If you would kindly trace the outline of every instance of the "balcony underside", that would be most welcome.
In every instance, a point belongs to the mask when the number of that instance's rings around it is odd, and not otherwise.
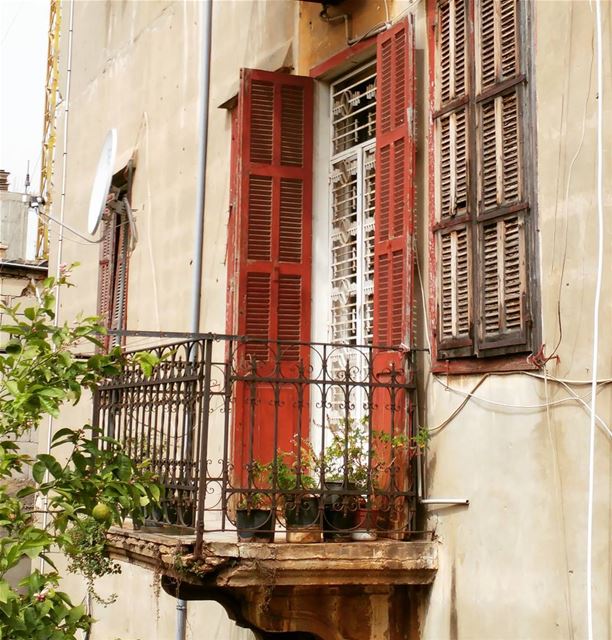
[[[144,567],[161,575],[163,588],[172,595],[188,600],[215,600],[223,605],[232,619],[253,630],[262,638],[278,638],[277,633],[301,632],[304,638],[321,638],[325,640],[369,640],[381,637],[396,640],[417,636],[417,608],[427,586],[433,582],[437,568],[436,542],[380,540],[373,542],[337,542],[321,544],[236,542],[234,532],[205,534],[200,556],[194,556],[195,535],[170,535],[158,529],[131,530],[114,528],[109,535],[109,549],[112,557]],[[360,612],[355,625],[355,614],[346,619],[346,611]]]

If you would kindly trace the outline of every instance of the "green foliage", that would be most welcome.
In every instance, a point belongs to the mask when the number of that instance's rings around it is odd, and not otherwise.
[[[269,479],[271,484],[276,480],[276,486],[284,491],[290,491],[298,489],[311,489],[316,487],[316,481],[313,475],[320,464],[317,456],[308,440],[303,437],[298,447],[297,437],[293,437],[293,450],[286,452],[279,449],[275,462],[271,462],[268,466]]]
[[[353,418],[341,419],[332,428],[332,438],[324,453],[323,460],[327,479],[331,481],[342,481],[346,470],[347,480],[359,489],[367,490],[370,483],[372,488],[378,487],[385,472],[395,463],[397,458],[414,448],[424,449],[427,445],[429,433],[426,429],[421,429],[413,439],[402,433],[391,434],[374,428],[368,434],[369,416],[365,415],[359,421]]]
[[[79,429],[61,428],[54,434],[50,453],[40,453],[33,459],[20,453],[16,441],[26,430],[36,429],[47,414],[58,419],[62,405],[79,402],[85,389],[93,390],[102,379],[119,374],[127,361],[118,348],[107,354],[77,355],[86,343],[100,346],[97,336],[103,331],[96,317],[80,317],[74,323],[54,324],[55,287],[70,286],[66,270],[59,279],[47,278],[37,294],[37,303],[25,308],[1,306],[1,311],[13,322],[0,328],[9,335],[5,353],[0,355],[0,528],[0,639],[68,640],[77,637],[77,632],[88,630],[92,622],[83,604],[74,604],[59,588],[61,580],[49,555],[50,550],[59,550],[69,555],[69,570],[82,572],[92,590],[95,577],[118,571],[118,566],[106,557],[104,545],[106,532],[112,524],[120,525],[128,516],[137,524],[143,521],[143,507],[159,500],[160,491],[146,465],[136,465],[123,451],[119,442],[104,436],[89,424]],[[24,560],[37,561],[42,558],[54,570],[44,573],[34,570],[17,588],[6,580],[6,572]],[[27,471],[29,466],[33,482],[13,495],[9,491],[9,480]],[[107,505],[109,515],[102,523],[92,517],[95,506]],[[138,357],[144,374],[150,373],[155,363]]]

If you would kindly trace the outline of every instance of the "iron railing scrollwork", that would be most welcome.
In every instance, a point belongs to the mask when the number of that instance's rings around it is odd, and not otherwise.
[[[148,349],[158,360],[150,376],[145,375],[135,360],[130,360],[121,374],[100,384],[94,397],[94,422],[107,435],[120,441],[135,461],[147,461],[165,490],[159,508],[150,509],[146,516],[152,523],[196,532],[196,554],[206,532],[238,530],[241,537],[264,537],[286,530],[297,539],[370,539],[381,535],[406,540],[415,527],[416,465],[423,447],[414,431],[413,369],[409,354],[396,348],[318,343],[294,343],[205,334]],[[239,522],[245,514],[265,519],[258,524]]]

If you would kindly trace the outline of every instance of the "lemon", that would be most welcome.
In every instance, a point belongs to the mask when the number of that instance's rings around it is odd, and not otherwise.
[[[111,509],[105,504],[100,502],[95,505],[92,511],[92,515],[94,519],[98,522],[103,523],[107,522],[111,520],[112,514]]]

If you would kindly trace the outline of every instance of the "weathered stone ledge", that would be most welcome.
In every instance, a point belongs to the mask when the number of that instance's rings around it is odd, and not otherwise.
[[[435,542],[427,541],[401,542],[383,539],[371,542],[343,542],[308,544],[292,543],[242,543],[229,541],[235,534],[229,533],[224,536],[211,534],[212,539],[205,538],[201,557],[197,559],[193,556],[195,535],[169,535],[145,529],[135,530],[113,528],[108,535],[109,550],[112,556],[180,579],[185,582],[223,587],[243,587],[269,584],[271,574],[276,585],[358,585],[429,584],[433,581],[437,568],[437,551]]]

